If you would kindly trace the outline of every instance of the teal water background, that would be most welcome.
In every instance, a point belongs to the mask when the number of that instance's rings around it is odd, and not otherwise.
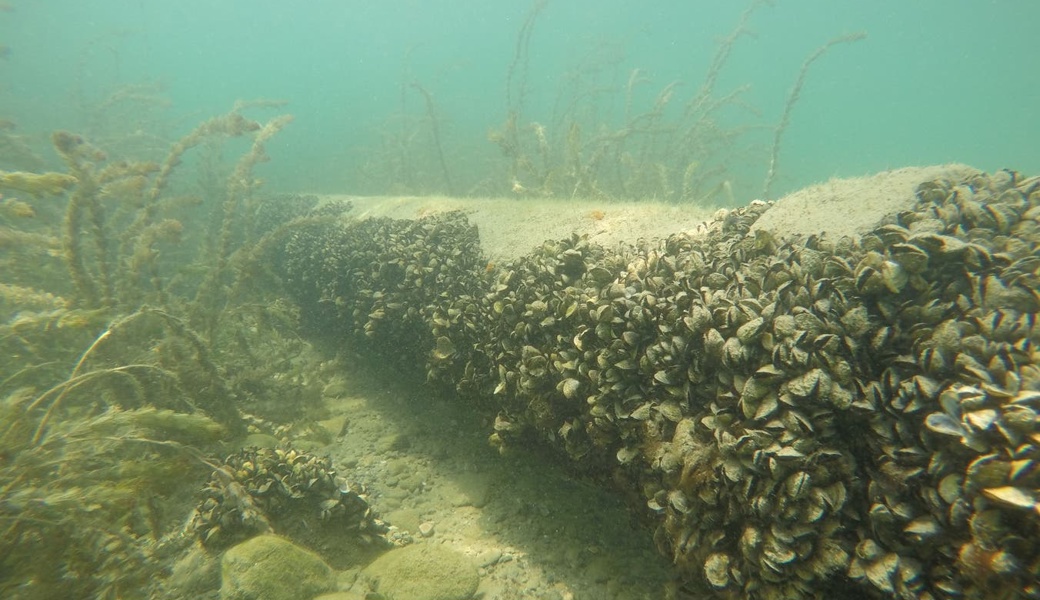
[[[164,112],[165,135],[172,141],[206,118],[227,112],[236,99],[282,99],[297,120],[268,144],[272,160],[261,172],[272,189],[370,193],[356,173],[397,113],[423,114],[423,98],[401,85],[416,81],[432,93],[450,159],[478,171],[498,158],[498,150],[486,136],[506,118],[506,73],[516,51],[517,35],[533,4],[522,1],[490,0],[273,1],[11,0],[12,11],[0,13],[0,41],[11,49],[0,65],[0,116],[17,121],[20,132],[44,138],[55,129],[83,130],[92,116],[88,108],[122,84],[153,82],[171,102]],[[1006,167],[1040,174],[1040,49],[1036,36],[1040,4],[1034,0],[780,0],[757,11],[720,77],[717,95],[751,83],[744,100],[755,109],[734,116],[766,131],[777,123],[802,61],[815,49],[835,36],[864,31],[866,40],[834,47],[813,66],[783,142],[776,192],[783,192],[834,176],[856,175],[896,167],[957,161],[988,170]],[[598,66],[595,81],[622,87],[634,67],[642,70],[650,81],[635,99],[647,108],[666,84],[681,79],[681,93],[691,95],[700,84],[718,44],[735,26],[746,2],[693,1],[550,0],[535,21],[530,41],[526,119],[545,122],[568,71]],[[742,176],[742,191],[758,188],[767,166],[762,152],[756,160],[732,168]]]

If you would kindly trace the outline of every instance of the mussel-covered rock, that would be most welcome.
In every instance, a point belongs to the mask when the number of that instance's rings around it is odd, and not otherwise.
[[[388,530],[369,507],[364,487],[337,475],[329,458],[317,456],[290,448],[254,448],[242,450],[227,457],[202,490],[202,499],[195,511],[191,526],[199,540],[206,546],[223,548],[259,533],[270,532],[284,533],[289,524],[309,523],[309,527],[330,526],[345,534],[355,534],[364,540],[375,541]]]
[[[780,238],[750,227],[770,205],[762,203],[720,213],[700,231],[608,250],[580,237],[546,242],[523,258],[493,268],[480,259],[475,234],[460,214],[412,222],[380,221],[303,233],[288,244],[286,269],[310,318],[429,380],[453,386],[460,397],[488,410],[494,444],[517,447],[541,439],[585,472],[620,484],[638,512],[656,527],[656,541],[693,593],[730,598],[825,598],[850,581],[869,598],[1040,598],[1040,286],[1040,179],[1004,172],[920,185],[916,203],[860,238]]]

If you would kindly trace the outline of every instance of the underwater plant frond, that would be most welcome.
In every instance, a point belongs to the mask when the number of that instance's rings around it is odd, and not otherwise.
[[[771,187],[777,171],[779,158],[779,150],[782,137],[790,122],[790,116],[799,99],[810,67],[816,61],[835,45],[856,42],[866,38],[866,34],[861,32],[836,37],[830,40],[810,54],[803,63],[785,104],[783,112],[779,123],[775,129],[768,170],[766,175],[762,193],[762,197],[766,199],[770,198]]]
[[[136,370],[146,370],[151,371],[175,378],[171,373],[152,364],[131,364],[107,369],[95,370],[75,376],[49,389],[41,394],[26,408],[30,411],[39,407],[49,400],[46,411],[40,420],[32,439],[32,445],[39,444],[43,437],[46,427],[54,413],[61,405],[64,399],[73,391],[100,378],[108,376],[122,376]]]
[[[61,241],[56,237],[42,233],[22,231],[13,228],[5,227],[0,227],[0,248],[11,247],[23,248],[27,246],[36,246],[48,249],[61,249]]]
[[[0,190],[5,188],[25,192],[33,196],[58,195],[67,191],[77,184],[78,180],[74,176],[62,173],[50,172],[40,174],[28,172],[6,172],[0,171]]]
[[[53,434],[36,446],[28,442],[35,413],[24,410],[31,397],[30,390],[21,390],[0,399],[0,415],[14,422],[0,439],[0,451],[6,457],[0,468],[0,561],[5,571],[0,593],[20,581],[31,581],[52,597],[54,590],[68,588],[62,597],[104,597],[137,598],[161,572],[161,565],[153,555],[164,535],[153,499],[167,493],[172,481],[200,480],[216,466],[193,445],[212,442],[224,429],[201,414],[183,414],[151,407],[127,410],[112,407],[88,418],[55,420],[52,425]]]
[[[0,307],[6,304],[28,308],[39,308],[57,310],[67,306],[67,300],[49,292],[18,285],[0,283]]]

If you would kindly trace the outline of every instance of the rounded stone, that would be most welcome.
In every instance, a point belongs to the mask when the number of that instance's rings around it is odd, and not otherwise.
[[[296,545],[280,536],[265,534],[250,539],[229,549],[223,556],[220,596],[221,600],[294,600],[313,597],[336,589],[336,577],[334,571],[317,554]]]
[[[406,547],[391,550],[373,561],[362,573],[386,600],[468,600],[476,592],[479,582],[479,577],[476,564],[463,554],[444,547],[427,544],[414,544]]]
[[[279,446],[280,440],[276,437],[268,434],[258,433],[253,433],[244,437],[239,447],[243,449],[256,448],[275,448]]]

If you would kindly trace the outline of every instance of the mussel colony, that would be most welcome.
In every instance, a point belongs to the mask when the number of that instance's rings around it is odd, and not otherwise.
[[[230,455],[214,472],[202,491],[202,500],[194,512],[191,527],[199,541],[208,547],[225,548],[259,533],[287,530],[294,526],[312,530],[332,526],[341,532],[355,534],[368,542],[379,538],[388,531],[386,525],[374,515],[367,502],[364,487],[337,475],[330,458],[317,456],[290,448],[249,448]]]
[[[282,270],[312,325],[361,351],[450,386],[476,409],[496,414],[491,441],[508,449],[539,439],[567,455],[580,470],[612,479],[655,528],[659,548],[673,561],[689,589],[724,598],[825,598],[835,593],[870,598],[1040,598],[1040,240],[1040,180],[1005,171],[958,181],[940,180],[920,185],[914,205],[857,239],[781,239],[751,226],[769,206],[763,202],[719,214],[704,230],[610,250],[578,237],[547,243],[510,264],[493,267],[481,259],[476,232],[459,213],[412,221],[375,220],[300,228],[286,244]]]

